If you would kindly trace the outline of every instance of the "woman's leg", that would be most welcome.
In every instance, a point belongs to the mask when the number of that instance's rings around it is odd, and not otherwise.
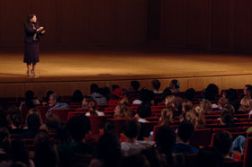
[[[33,77],[37,76],[35,75],[35,71],[36,63],[33,63],[31,67],[31,73]]]
[[[28,64],[27,62],[27,76],[29,77],[31,74],[31,64]]]

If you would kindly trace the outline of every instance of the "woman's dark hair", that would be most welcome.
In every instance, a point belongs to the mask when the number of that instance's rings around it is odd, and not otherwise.
[[[91,95],[93,93],[95,93],[99,91],[99,86],[96,84],[94,83],[90,85],[90,91]]]
[[[104,164],[103,166],[106,167],[115,167],[120,165],[121,155],[121,148],[119,140],[116,136],[112,134],[106,133],[100,139],[98,143],[97,155],[98,159],[102,160]]]
[[[154,97],[154,93],[151,91],[147,89],[141,89],[140,94],[140,100],[144,103],[151,103],[151,101],[152,101]]]
[[[80,91],[82,90],[75,90],[73,93],[72,97],[72,101],[77,103],[81,103],[84,97],[82,92]]]
[[[196,93],[195,89],[191,88],[190,88],[186,90],[184,94],[184,98],[191,101],[193,100],[196,94]]]
[[[132,120],[128,121],[125,125],[124,129],[124,133],[127,137],[132,139],[133,138],[137,138],[138,135],[140,130],[140,126],[138,122],[135,120]]]
[[[138,91],[140,87],[140,82],[135,80],[134,80],[132,81],[131,82],[131,87],[132,87],[134,91]]]
[[[151,104],[149,103],[142,103],[139,107],[137,112],[140,118],[148,118],[146,117],[151,116]]]
[[[180,87],[179,81],[175,79],[173,80],[171,80],[171,84],[177,89],[181,88]]]
[[[53,90],[49,90],[46,92],[46,96],[44,97],[44,101],[47,102],[48,102],[50,96],[55,93]]]
[[[159,90],[161,85],[160,81],[158,80],[153,80],[152,83],[152,88],[156,89],[154,90]]]
[[[30,23],[31,21],[30,20],[35,16],[37,15],[35,14],[31,14],[27,15],[26,19],[26,23]]]
[[[205,99],[206,99],[212,102],[217,100],[219,93],[219,89],[217,85],[215,84],[209,84],[206,88],[204,93]]]
[[[29,90],[25,92],[25,104],[28,109],[34,108],[35,106],[34,101],[33,103],[34,97],[34,92],[30,90]]]

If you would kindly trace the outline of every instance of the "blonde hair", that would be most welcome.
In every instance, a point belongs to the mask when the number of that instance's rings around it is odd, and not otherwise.
[[[168,125],[173,122],[173,108],[171,107],[170,107],[163,109],[161,112],[160,120],[160,124],[164,125]]]

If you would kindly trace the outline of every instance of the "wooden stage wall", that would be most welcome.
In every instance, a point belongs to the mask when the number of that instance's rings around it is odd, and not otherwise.
[[[47,34],[43,40],[43,48],[51,48],[59,50],[64,48],[103,47],[135,47],[148,46],[148,42],[155,40],[159,47],[171,48],[169,47],[198,49],[210,51],[245,52],[252,52],[252,0],[35,0],[0,0],[0,48],[22,48],[23,38],[23,25],[24,17],[29,13],[37,13],[41,22],[47,29]]]
[[[89,87],[92,83],[96,83],[100,86],[110,86],[113,84],[118,84],[124,88],[129,88],[130,80],[89,80],[77,81],[79,80],[74,81],[68,80],[70,81],[51,81],[35,82],[37,81],[31,82],[5,82],[7,83],[1,82],[0,85],[0,97],[22,97],[25,91],[29,90],[33,90],[38,97],[43,97],[46,91],[53,90],[57,92],[62,96],[70,96],[74,90],[78,89],[82,90],[84,94],[89,94]],[[202,90],[210,83],[214,83],[218,85],[220,89],[226,89],[231,88],[242,89],[245,84],[252,83],[252,75],[230,75],[225,76],[213,76],[191,77],[175,77],[180,81],[181,85],[181,91],[184,91],[189,88],[194,88],[197,90]],[[151,84],[152,78],[146,79],[137,78],[141,82],[141,86],[144,87],[151,88]],[[162,89],[164,89],[172,78],[160,78],[162,85]]]

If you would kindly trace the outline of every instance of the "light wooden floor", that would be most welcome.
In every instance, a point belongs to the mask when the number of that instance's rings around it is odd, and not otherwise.
[[[252,83],[252,55],[235,55],[213,54],[195,54],[161,53],[131,52],[109,52],[102,51],[88,52],[67,52],[63,53],[57,52],[45,53],[41,53],[41,59],[37,69],[40,77],[35,79],[28,79],[26,76],[26,66],[22,62],[22,53],[0,53],[0,96],[22,96],[26,89],[31,89],[35,91],[39,94],[43,94],[47,89],[55,89],[59,91],[64,95],[69,95],[71,91],[77,88],[81,89],[87,92],[89,88],[90,83],[94,82],[108,86],[114,83],[117,83],[126,87],[129,85],[129,81],[133,79],[137,79],[142,81],[144,87],[150,87],[150,81],[154,78],[160,79],[164,88],[171,78],[177,78],[181,83],[182,90],[192,87],[201,90],[211,82],[218,84],[222,90],[230,87],[237,88],[242,88],[244,84]]]
[[[243,56],[241,55],[221,55],[199,54],[183,54],[161,53],[126,52],[91,52],[75,53],[42,53],[40,62],[38,65],[37,70],[40,77],[36,80],[40,81],[43,80],[62,80],[76,79],[80,80],[95,79],[99,80],[108,79],[152,78],[163,78],[186,77],[212,76],[233,75],[239,75],[252,74],[252,55]],[[26,80],[25,69],[25,64],[22,63],[22,53],[2,53],[0,56],[0,77],[1,81],[17,81]]]

